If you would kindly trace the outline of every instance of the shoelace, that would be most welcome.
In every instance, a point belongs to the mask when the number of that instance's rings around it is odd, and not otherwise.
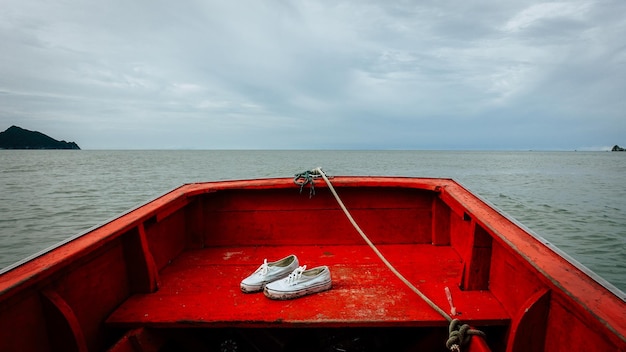
[[[264,259],[264,263],[256,270],[255,274],[256,274],[263,277],[267,275],[269,270],[269,265],[268,267],[267,259]]]
[[[301,266],[296,269],[288,276],[286,280],[287,284],[293,285],[297,283],[297,280],[301,277],[302,273],[306,270],[306,265],[302,266]]]

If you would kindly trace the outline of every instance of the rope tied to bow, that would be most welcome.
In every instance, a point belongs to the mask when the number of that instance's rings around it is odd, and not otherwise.
[[[461,352],[461,347],[467,345],[470,341],[472,335],[476,335],[485,338],[486,334],[479,330],[469,328],[471,327],[467,324],[461,324],[458,319],[454,319],[450,322],[449,331],[449,337],[446,343],[446,347],[451,351],[456,352]]]
[[[312,198],[313,195],[315,195],[314,178],[315,179],[321,176],[320,171],[319,173],[319,168],[311,170],[308,170],[301,173],[295,174],[294,181],[296,185],[300,186],[300,194],[308,183],[310,186],[309,198]]]

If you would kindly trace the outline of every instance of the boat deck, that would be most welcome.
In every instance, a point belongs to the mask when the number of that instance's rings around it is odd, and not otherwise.
[[[282,326],[327,327],[444,326],[448,323],[394,275],[367,245],[334,246],[224,247],[218,247],[185,251],[161,271],[159,288],[155,293],[133,295],[108,317],[108,326],[121,327],[278,327]],[[450,247],[419,244],[402,245],[380,245],[379,249],[403,275],[441,308],[448,311],[449,307],[445,293],[445,286],[450,288],[460,319],[475,326],[506,325],[511,318],[489,291],[460,291],[457,284],[463,268],[459,255]],[[302,265],[306,264],[309,268],[320,265],[329,265],[334,287],[328,291],[289,301],[272,301],[261,293],[251,294],[242,293],[239,288],[240,281],[256,269],[266,257],[269,262],[293,253],[297,255]]]

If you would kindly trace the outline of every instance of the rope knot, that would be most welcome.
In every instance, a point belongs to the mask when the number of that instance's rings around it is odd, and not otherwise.
[[[310,199],[315,194],[314,179],[321,176],[320,172],[321,168],[316,168],[318,169],[309,170],[296,174],[294,178],[294,183],[300,186],[300,192],[301,194],[305,185],[310,184],[310,188],[309,197]]]
[[[451,351],[456,352],[461,352],[461,347],[466,345],[470,342],[472,334],[477,336],[486,337],[485,333],[479,330],[471,329],[469,325],[465,324],[461,325],[459,319],[453,319],[450,324],[449,329],[449,337],[446,343],[446,347]]]

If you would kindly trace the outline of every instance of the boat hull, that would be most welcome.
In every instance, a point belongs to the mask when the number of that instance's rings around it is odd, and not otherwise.
[[[453,180],[393,177],[334,177],[331,182],[354,219],[375,246],[404,277],[438,307],[449,313],[448,288],[459,316],[443,316],[390,271],[361,238],[322,179],[315,182],[315,196],[300,192],[291,179],[264,179],[187,184],[14,267],[0,275],[0,351],[166,350],[176,344],[191,350],[219,350],[223,344],[239,344],[240,349],[289,350],[302,334],[317,336],[307,349],[315,350],[360,343],[370,349],[397,341],[399,350],[445,350],[449,320],[454,317],[487,333],[487,339],[474,338],[470,348],[477,350],[516,351],[625,350],[625,295]],[[294,300],[272,301],[259,294],[243,294],[238,283],[264,261],[277,259],[296,253],[302,264],[330,266],[333,289]]]

